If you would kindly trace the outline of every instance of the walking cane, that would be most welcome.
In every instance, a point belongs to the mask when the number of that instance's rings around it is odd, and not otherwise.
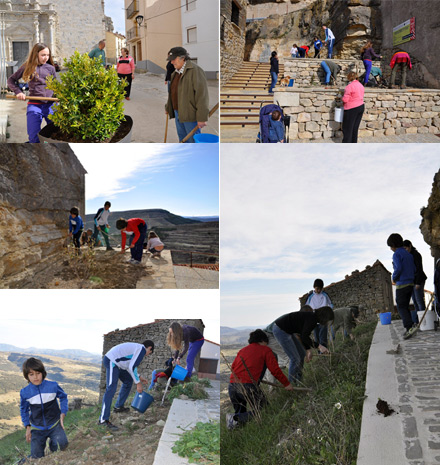
[[[168,127],[168,123],[169,117],[167,112],[166,115],[166,126],[165,130],[164,143],[168,142],[167,141],[167,135]]]
[[[45,101],[59,102],[58,101],[60,100],[57,98],[49,97],[25,96],[25,100]],[[16,99],[18,100],[14,94],[6,94],[6,98],[9,99]]]
[[[199,129],[197,125],[190,133],[185,136],[185,138],[180,141],[180,143],[184,143],[193,136],[198,129]],[[218,108],[219,107],[219,103],[217,103],[211,110],[209,113],[208,118],[211,117]]]

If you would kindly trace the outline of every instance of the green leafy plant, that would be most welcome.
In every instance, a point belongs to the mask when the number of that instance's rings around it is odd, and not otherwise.
[[[51,77],[47,78],[47,88],[54,91],[55,96],[60,100],[55,107],[54,113],[50,118],[63,134],[76,140],[89,141],[104,141],[110,139],[115,133],[124,117],[124,111],[123,106],[125,82],[119,80],[117,74],[113,68],[106,70],[98,59],[92,59],[86,54],[81,54],[77,51],[65,62],[66,72],[62,73],[60,81],[56,80]]]
[[[188,457],[189,463],[220,464],[220,427],[218,422],[214,422],[206,423],[198,422],[195,428],[185,432],[175,444],[172,449],[172,451],[182,457]]]
[[[196,381],[192,381],[187,383],[182,384],[178,384],[171,389],[168,395],[168,399],[171,401],[183,394],[187,396],[192,399],[205,399],[209,397],[204,389],[204,385]]]

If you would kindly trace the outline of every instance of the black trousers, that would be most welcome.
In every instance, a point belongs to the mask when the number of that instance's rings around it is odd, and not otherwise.
[[[364,103],[361,106],[353,108],[349,110],[344,110],[344,114],[342,127],[343,133],[343,143],[357,143],[359,126],[361,121],[364,110]]]
[[[119,74],[118,72],[118,76],[120,79],[125,78],[127,82],[127,86],[125,88],[125,96],[128,97],[130,96],[132,80],[132,74]]]

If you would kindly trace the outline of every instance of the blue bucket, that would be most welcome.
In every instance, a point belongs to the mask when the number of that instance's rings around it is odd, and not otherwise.
[[[290,79],[288,85],[288,87],[293,87],[294,81],[294,79]]]
[[[391,312],[386,312],[384,313],[380,313],[380,320],[382,325],[387,325],[391,324]]]
[[[183,380],[187,377],[188,373],[188,371],[178,365],[176,365],[172,373],[171,378],[173,378],[179,380]]]
[[[140,413],[144,413],[154,400],[153,396],[145,392],[140,393],[136,391],[136,394],[131,405],[132,408],[140,412]]]
[[[195,143],[219,143],[219,136],[217,135],[205,133],[199,133],[201,134],[196,134],[193,136]]]

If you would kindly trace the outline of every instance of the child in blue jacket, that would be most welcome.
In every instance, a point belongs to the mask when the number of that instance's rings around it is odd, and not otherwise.
[[[272,143],[279,143],[277,142],[284,143],[284,127],[281,112],[277,110],[272,111],[272,116],[269,120],[269,142]]]
[[[72,238],[74,244],[77,249],[78,253],[80,253],[80,241],[84,228],[83,220],[79,215],[79,211],[78,207],[72,207],[70,211],[69,222],[69,234]]]
[[[321,41],[315,36],[313,40],[314,41],[313,44],[315,52],[314,58],[319,58],[320,56],[320,52],[323,45]]]
[[[26,441],[31,443],[31,458],[39,458],[43,457],[47,439],[49,439],[49,447],[52,452],[56,452],[58,449],[63,450],[67,448],[68,442],[66,434],[64,430],[64,419],[68,410],[68,404],[67,395],[57,383],[45,379],[47,374],[43,364],[41,360],[31,357],[25,361],[22,368],[24,377],[30,383],[20,391],[20,408],[21,418],[26,430]],[[60,405],[58,403],[57,399],[59,399]]]
[[[394,233],[388,237],[387,244],[393,252],[393,271],[392,279],[396,286],[396,303],[397,309],[401,317],[405,331],[403,338],[408,340],[417,330],[417,325],[413,325],[413,323],[409,309],[410,301],[414,286],[416,268],[413,257],[404,247],[402,235]]]

